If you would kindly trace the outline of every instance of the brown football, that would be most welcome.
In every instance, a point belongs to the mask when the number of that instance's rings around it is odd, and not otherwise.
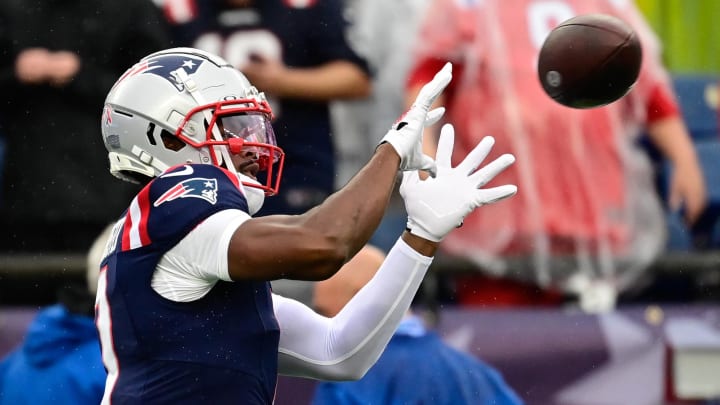
[[[560,104],[574,108],[590,108],[605,105],[617,100],[626,94],[637,80],[642,62],[642,49],[638,36],[628,24],[618,18],[603,14],[584,14],[572,18],[563,22],[551,31],[540,50],[538,61],[538,75],[543,88],[548,95]]]

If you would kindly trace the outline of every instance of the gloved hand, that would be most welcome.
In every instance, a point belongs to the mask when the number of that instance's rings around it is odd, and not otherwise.
[[[403,173],[403,179],[399,190],[404,200],[408,217],[407,226],[412,234],[434,242],[439,242],[453,229],[461,225],[465,217],[477,207],[496,202],[516,194],[518,188],[514,185],[505,185],[484,189],[480,188],[513,163],[516,158],[510,154],[505,154],[476,171],[491,150],[494,143],[494,138],[487,136],[473,149],[457,167],[451,167],[451,158],[454,142],[454,128],[449,124],[445,124],[441,130],[436,157],[437,165],[437,177],[421,180],[417,171]]]
[[[431,81],[423,86],[411,108],[402,116],[398,120],[382,139],[379,144],[386,142],[391,144],[401,158],[400,170],[404,171],[421,169],[426,170],[434,177],[436,172],[436,164],[432,158],[422,153],[422,141],[424,128],[438,122],[446,110],[442,107],[428,111],[431,106],[450,81],[452,77],[452,63],[447,63],[434,77]]]

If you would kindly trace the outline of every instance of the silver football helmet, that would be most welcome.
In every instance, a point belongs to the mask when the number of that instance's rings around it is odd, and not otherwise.
[[[101,123],[103,139],[109,155],[111,173],[124,180],[136,182],[143,178],[154,178],[172,166],[188,163],[214,164],[239,176],[243,185],[264,191],[264,195],[272,195],[278,192],[285,153],[277,146],[271,123],[272,111],[264,95],[251,85],[244,75],[221,58],[195,48],[173,48],[151,54],[126,71],[117,81],[107,96]],[[259,182],[238,172],[232,163],[231,155],[252,153],[264,180]]]

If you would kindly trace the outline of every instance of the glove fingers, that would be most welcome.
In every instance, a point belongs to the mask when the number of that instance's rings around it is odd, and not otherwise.
[[[481,187],[486,184],[509,166],[515,162],[515,157],[511,154],[504,154],[474,173],[469,177],[471,181],[479,187]]]
[[[517,187],[514,185],[504,185],[500,186],[491,188],[477,190],[475,194],[474,204],[476,208],[483,205],[491,204],[501,200],[505,199],[514,195],[517,193]]]
[[[490,152],[496,140],[491,136],[485,136],[463,160],[458,166],[457,169],[460,173],[469,174],[476,170],[487,156]]]
[[[422,107],[427,111],[439,95],[448,84],[452,77],[452,64],[448,62],[444,66],[440,71],[438,71],[432,80],[424,85],[417,97],[414,104]]]
[[[451,166],[451,160],[454,143],[454,127],[450,124],[446,124],[442,126],[439,137],[436,155],[436,159],[438,166],[450,168]]]
[[[428,127],[436,123],[441,119],[445,112],[445,108],[443,107],[439,107],[429,111],[426,115],[424,125],[426,127]]]

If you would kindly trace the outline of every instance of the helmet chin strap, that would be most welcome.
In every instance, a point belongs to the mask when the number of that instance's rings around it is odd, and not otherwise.
[[[185,89],[189,92],[198,105],[206,105],[207,103],[198,90],[197,85],[192,78],[191,79],[183,67],[173,70],[173,76],[184,85]],[[215,151],[215,152],[220,154],[227,170],[236,175],[238,174],[232,162],[229,151],[229,148],[224,146],[211,146]],[[214,139],[221,142],[224,141],[216,125],[210,128]],[[209,124],[212,121],[212,116],[209,111],[203,109],[202,113]],[[222,164],[223,162],[218,162]]]

